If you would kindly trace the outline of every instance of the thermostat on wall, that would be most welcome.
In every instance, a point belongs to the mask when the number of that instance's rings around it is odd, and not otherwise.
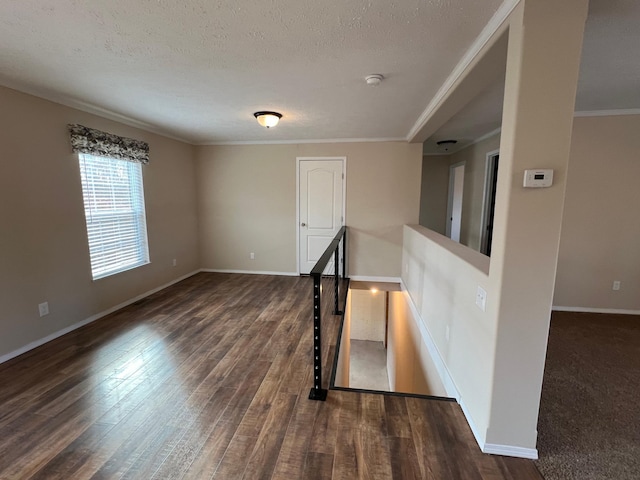
[[[553,169],[538,169],[534,170],[524,170],[524,178],[523,187],[531,187],[535,188],[540,187],[549,187],[552,185],[553,177]]]

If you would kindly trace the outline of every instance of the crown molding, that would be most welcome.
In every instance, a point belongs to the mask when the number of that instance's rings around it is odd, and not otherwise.
[[[144,131],[189,144],[193,144],[191,140],[174,135],[159,127],[93,104],[79,100],[63,95],[56,94],[45,90],[17,84],[5,78],[0,78],[0,85],[7,88],[61,105],[78,110],[127,125]]]
[[[432,99],[409,132],[406,139],[410,143],[425,125],[431,116],[436,112],[443,101],[456,83],[462,76],[478,55],[504,23],[518,4],[520,0],[506,0],[498,9],[491,19],[483,29],[479,35]]]
[[[471,143],[464,148],[466,148],[471,145],[477,144],[498,134],[501,133],[501,127],[499,127],[477,138]]]
[[[617,109],[605,110],[583,111],[576,111],[574,114],[575,117],[587,117],[610,116],[638,115],[640,115],[640,108],[635,108],[631,109]]]
[[[194,145],[201,146],[227,146],[250,145],[278,145],[301,144],[316,144],[339,143],[361,143],[384,142],[405,142],[408,140],[404,137],[383,137],[379,138],[348,138],[326,139],[303,139],[281,140],[257,141],[232,141],[210,142],[195,143]]]

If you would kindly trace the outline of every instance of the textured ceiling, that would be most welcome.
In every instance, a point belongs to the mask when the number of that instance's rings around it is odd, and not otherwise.
[[[423,154],[453,154],[492,133],[496,133],[501,126],[504,89],[504,69],[501,78],[475,98],[461,111],[446,123],[423,144]],[[437,147],[437,141],[453,139],[458,142],[446,152]]]
[[[640,50],[640,0],[590,0],[589,14],[585,28],[581,65],[576,100],[576,111],[589,113],[598,112],[604,113],[612,110],[630,110],[640,113],[640,58],[637,54]],[[424,154],[443,154],[435,142],[445,139],[455,139],[458,143],[446,153],[451,155],[499,128],[501,124],[504,84],[504,69],[502,69],[491,86],[483,91],[423,143]]]
[[[412,125],[501,4],[503,0],[385,0],[320,2],[308,0],[238,0],[213,2],[209,0],[100,0],[89,2],[77,0],[1,0],[0,5],[0,83],[61,101],[72,99],[145,122],[171,134],[195,142],[354,138],[405,138]],[[264,109],[280,111],[284,116],[282,124],[270,132],[258,126],[251,113]],[[363,78],[370,73],[382,73],[387,79],[378,87],[367,87]]]
[[[148,128],[196,143],[285,141],[321,139],[404,139],[437,92],[501,5],[503,0],[367,0],[363,1],[255,0],[216,1],[208,0],[93,0],[0,0],[0,84],[60,102],[142,123]],[[636,61],[639,37],[640,2],[636,0],[591,0],[577,105],[582,110],[640,107],[638,84],[640,62]],[[280,111],[285,116],[278,128],[267,130],[257,125],[251,113],[263,109]],[[496,109],[496,103],[479,99],[468,104],[487,120]],[[364,76],[379,72],[387,78],[379,87],[365,86]]]

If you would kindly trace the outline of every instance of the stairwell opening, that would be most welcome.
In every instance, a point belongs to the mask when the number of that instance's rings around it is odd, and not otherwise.
[[[414,317],[411,313],[403,291],[398,283],[350,281],[344,317],[339,343],[332,388],[401,393],[439,397],[446,397],[446,391]]]

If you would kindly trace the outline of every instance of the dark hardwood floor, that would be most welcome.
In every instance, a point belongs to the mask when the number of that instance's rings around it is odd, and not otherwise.
[[[310,278],[201,273],[0,366],[0,479],[164,478],[219,479],[542,479],[531,461],[482,454],[456,402],[331,390],[326,403],[307,400],[311,384],[311,282]],[[324,355],[326,367],[332,367],[339,317],[324,315]]]

